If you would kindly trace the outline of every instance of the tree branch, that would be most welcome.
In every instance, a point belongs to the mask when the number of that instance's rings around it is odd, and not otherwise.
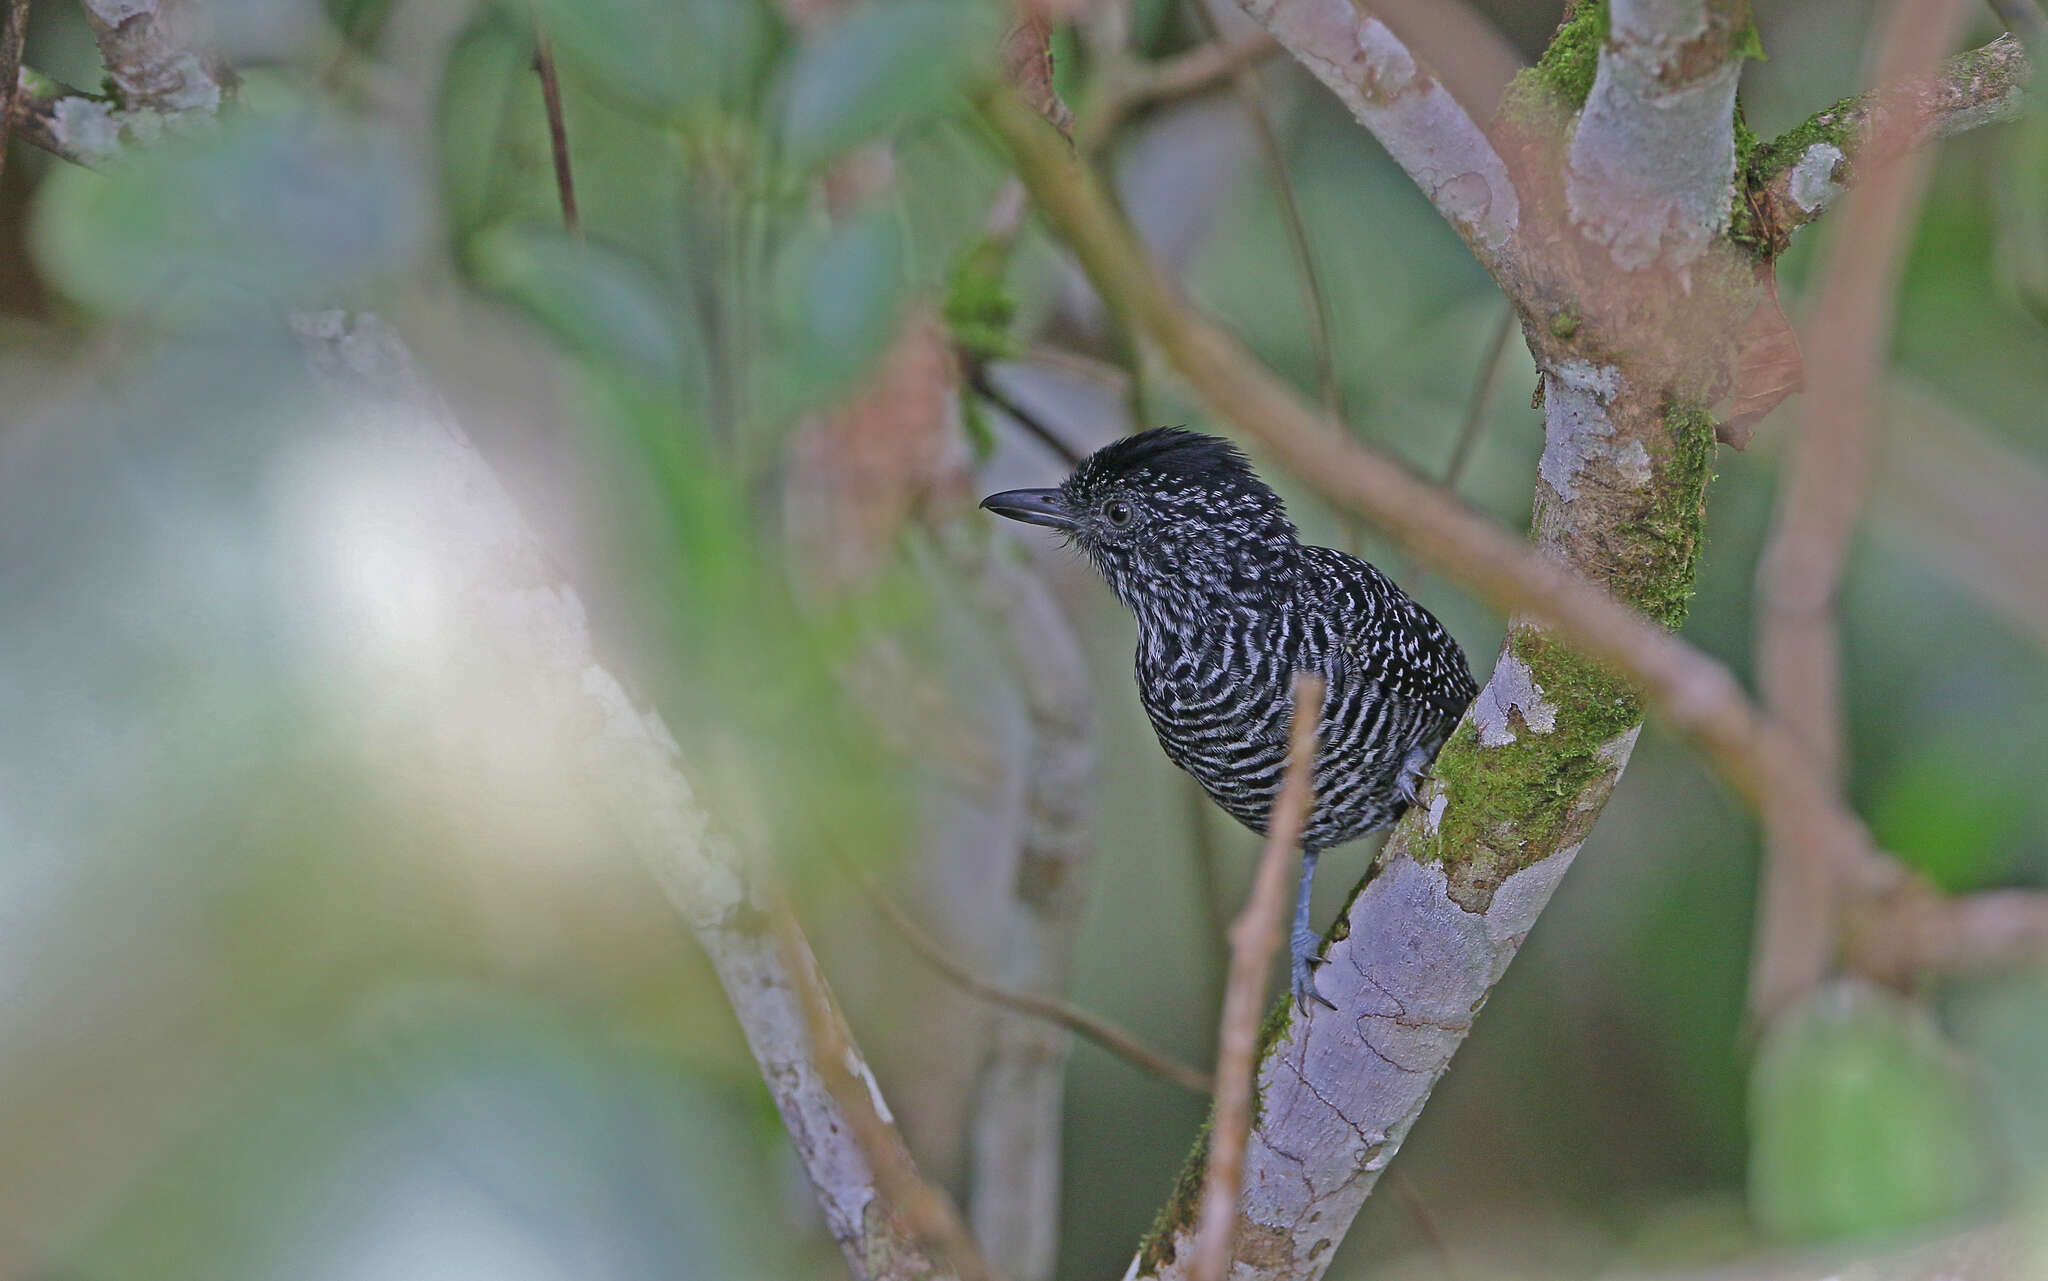
[[[887,1204],[898,1211],[929,1257],[947,1259],[961,1281],[1004,1281],[987,1261],[948,1197],[920,1176],[870,1073],[864,1068],[841,1013],[829,995],[808,944],[787,908],[777,903],[770,912],[787,970],[796,980],[814,1063],[823,1082],[839,1106]],[[902,1275],[894,1265],[876,1271],[883,1276]]]
[[[1728,223],[1730,185],[1735,174],[1734,109],[1740,62],[1736,44],[1748,26],[1748,3],[1714,4],[1643,0],[1612,0],[1608,38],[1600,47],[1595,76],[1568,146],[1567,202],[1573,222],[1592,240],[1607,247],[1616,267],[1630,272],[1656,263],[1681,270],[1703,255]]]
[[[1354,8],[1351,0],[1241,0],[1242,7],[1343,101],[1460,234],[1497,279],[1515,276],[1515,238],[1520,218],[1520,202],[1504,161],[1485,134],[1434,75],[1383,22]]]
[[[1843,927],[1844,967],[1860,975],[1904,991],[1931,976],[1949,977],[2012,971],[2039,964],[2048,954],[2048,892],[2036,890],[1996,890],[1958,896],[1946,895],[1916,879],[1907,879],[1895,891],[1849,905]]]
[[[1022,701],[1030,735],[1024,770],[1023,816],[997,941],[995,972],[999,985],[1062,1008],[1084,914],[1089,866],[1093,862],[1092,801],[1096,762],[1093,693],[1079,639],[1042,576],[1017,560],[1006,540],[980,529],[941,536],[941,547],[964,578],[1006,661]],[[1065,1069],[1072,1042],[1064,1025],[1047,1025],[1040,1009],[1029,1013],[1005,1011],[997,1017],[976,1078],[972,1124],[972,1221],[981,1244],[1022,1281],[1045,1281],[1054,1274],[1059,1242]],[[1096,1019],[1090,1032],[1106,1030]]]
[[[24,140],[69,161],[92,167],[102,166],[128,144],[146,144],[197,119],[210,119],[236,86],[234,74],[206,50],[202,15],[191,0],[81,0],[105,67],[109,96],[83,94],[22,66],[8,74],[5,83],[15,86],[7,123]]]
[[[106,69],[114,103],[130,119],[131,130],[152,119],[158,126],[188,115],[212,116],[236,83],[230,70],[208,51],[202,8],[193,0],[80,0]]]
[[[2009,33],[1978,49],[1949,58],[1933,71],[1910,75],[1883,88],[1845,98],[1756,150],[1750,158],[1744,182],[1758,221],[1758,240],[1771,253],[1783,249],[1794,231],[1821,216],[1838,201],[1849,185],[1876,167],[1937,139],[2018,116],[2032,67],[2022,42]]]

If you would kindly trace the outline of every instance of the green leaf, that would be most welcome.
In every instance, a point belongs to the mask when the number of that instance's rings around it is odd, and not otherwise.
[[[798,400],[812,400],[846,384],[879,357],[894,335],[898,317],[908,293],[908,241],[897,220],[878,211],[852,217],[824,231],[799,236],[786,247],[774,268],[773,303],[787,392]]]
[[[983,5],[955,0],[900,0],[863,9],[800,51],[784,80],[781,116],[783,140],[798,162],[813,163],[864,139],[889,132],[942,113],[959,102],[959,94],[993,50],[998,33]]]
[[[665,382],[702,387],[705,380],[705,349],[689,312],[661,289],[649,270],[623,254],[589,242],[578,243],[557,230],[526,227],[498,227],[478,235],[469,246],[469,260],[479,282],[518,304],[578,354],[619,363]]]
[[[1004,275],[1008,266],[1008,250],[1004,247],[984,239],[958,255],[948,278],[941,312],[955,343],[971,354],[982,359],[1003,359],[1014,355],[1017,344],[1009,334],[1017,309],[1017,300]]]
[[[775,37],[770,19],[756,0],[533,0],[559,58],[574,63],[609,88],[664,116],[679,117],[711,109],[736,107],[751,99],[772,53]]]
[[[1994,1161],[1973,1088],[1925,1015],[1890,994],[1840,986],[1779,1017],[1760,1050],[1752,1078],[1750,1192],[1752,1210],[1764,1230],[1784,1241],[1808,1241],[1900,1233],[1956,1217],[1981,1205],[1991,1189]]]
[[[428,221],[425,199],[397,146],[315,109],[280,118],[242,116],[130,153],[104,172],[58,166],[40,191],[31,238],[43,274],[69,296],[94,309],[118,311],[141,307],[191,318],[218,307],[317,305],[358,282],[397,271],[422,248]]]
[[[2031,763],[1950,738],[1917,743],[1885,786],[1872,814],[1872,833],[1882,847],[1894,852],[1949,893],[1985,888],[2008,880],[2014,875],[2032,787]]]

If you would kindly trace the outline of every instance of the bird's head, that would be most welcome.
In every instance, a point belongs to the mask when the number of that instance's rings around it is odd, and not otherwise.
[[[1175,428],[1161,428],[1116,440],[1089,457],[1057,488],[1006,491],[984,499],[980,506],[1008,518],[1061,530],[1091,558],[1121,599],[1142,617],[1192,615],[1234,600],[1255,602],[1291,569],[1297,534],[1278,496],[1255,475],[1245,457],[1227,440]]]

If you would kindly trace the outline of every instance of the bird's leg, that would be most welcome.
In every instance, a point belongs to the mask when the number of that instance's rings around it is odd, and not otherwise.
[[[1304,850],[1303,855],[1303,869],[1298,891],[1294,922],[1290,937],[1291,985],[1293,996],[1298,1008],[1306,1015],[1308,1000],[1312,999],[1334,1010],[1336,1005],[1317,991],[1314,984],[1313,966],[1322,960],[1315,955],[1320,940],[1310,927],[1311,894],[1318,855],[1316,851]]]

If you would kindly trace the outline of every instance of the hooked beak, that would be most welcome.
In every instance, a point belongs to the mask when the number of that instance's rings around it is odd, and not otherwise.
[[[1071,532],[1078,527],[1078,522],[1065,512],[1059,489],[1020,489],[994,494],[982,500],[979,507],[1013,520]]]

